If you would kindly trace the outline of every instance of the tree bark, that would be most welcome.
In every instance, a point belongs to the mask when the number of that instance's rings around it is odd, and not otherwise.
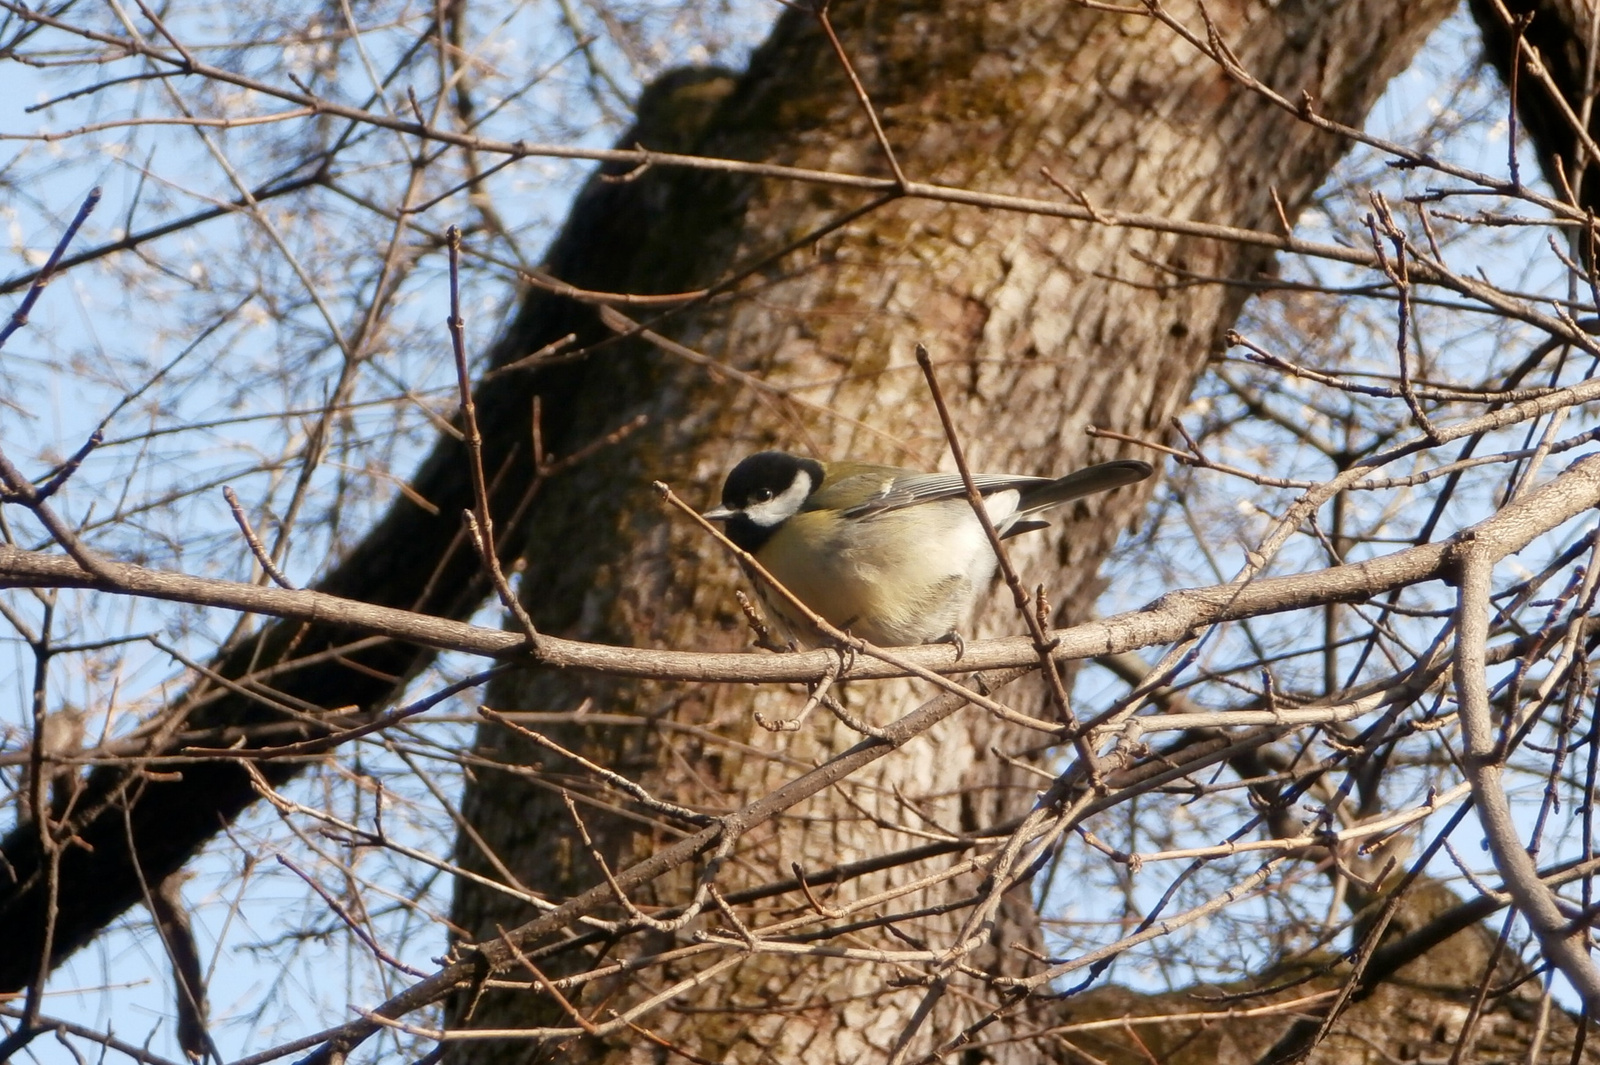
[[[934,468],[947,450],[910,348],[929,345],[974,468],[1047,474],[1126,451],[1091,441],[1088,426],[1157,439],[1246,299],[1241,286],[1175,283],[1186,277],[1251,280],[1272,267],[1259,248],[919,200],[898,200],[840,226],[862,196],[799,184],[652,172],[632,187],[651,207],[647,223],[581,275],[566,259],[587,236],[571,226],[551,256],[556,274],[580,287],[655,293],[714,283],[747,262],[762,264],[728,293],[667,318],[657,329],[762,385],[637,345],[620,345],[565,368],[563,426],[546,430],[556,452],[572,451],[634,413],[649,416],[648,428],[550,484],[539,500],[527,551],[522,598],[544,632],[623,644],[737,648],[749,639],[733,597],[735,566],[698,531],[662,512],[646,487],[658,477],[704,505],[738,457],[767,445]],[[908,177],[978,190],[1082,198],[1096,208],[1271,230],[1294,218],[1346,146],[1242,87],[1150,19],[1030,0],[1008,6],[898,1],[834,6],[833,21]],[[752,725],[752,712],[791,717],[804,697],[787,691],[671,687],[532,673],[490,690],[497,710],[598,711],[635,717],[638,727],[567,725],[545,733],[682,806],[729,811],[860,738],[832,720],[814,716],[798,732],[771,734]],[[917,844],[919,837],[895,827],[912,821],[970,837],[1012,820],[1035,801],[1036,779],[994,753],[1026,750],[1033,741],[972,708],[741,843],[716,882],[727,890]],[[855,1062],[887,1055],[926,991],[892,986],[870,965],[791,965],[764,955],[681,997],[692,1008],[654,1016],[653,1031],[703,1059]],[[481,768],[469,785],[458,861],[560,899],[601,880],[560,792],[577,794],[582,824],[613,868],[675,838],[676,827],[622,810],[580,768],[489,725],[475,753],[505,768]],[[1364,2],[1212,5],[1211,16],[1245,68],[1291,101],[1308,92],[1317,112],[1354,125],[1451,4]],[[791,9],[709,120],[697,152],[855,173],[890,171],[816,18]],[[1094,601],[1099,563],[1148,493],[1126,490],[1079,504],[1049,533],[1013,542],[1024,581],[1045,583],[1060,623],[1082,618]],[[992,972],[1027,972],[1041,939],[1032,905],[1019,893],[983,931],[991,945],[974,960]],[[491,993],[454,1003],[453,1024],[498,1027],[565,1021],[531,994]],[[505,896],[461,883],[453,919],[480,941],[532,916]],[[916,702],[918,686],[904,683],[851,688],[841,696],[857,715],[882,725]],[[945,998],[913,1044],[924,1051],[982,1014],[981,1001]],[[545,1047],[535,1053],[570,1060],[632,1060],[645,1044],[636,1039]],[[902,865],[839,886],[839,897],[856,897],[930,873],[937,864]],[[528,1061],[527,1043],[450,1043],[454,1061]],[[621,1012],[647,991],[615,982],[586,990],[577,1006]],[[664,879],[631,901],[647,910],[688,898],[689,875]],[[1002,589],[968,635],[1021,630]],[[935,949],[950,946],[961,911],[926,917],[916,930]],[[568,973],[611,954],[550,946],[545,966]],[[999,1040],[983,1051],[993,1060],[1039,1061],[1043,1046]],[[984,1033],[989,1037],[1048,1022],[1020,1011]],[[898,899],[906,910],[965,892]],[[1045,166],[1073,193],[1057,192],[1039,173]],[[1179,14],[1204,38],[1196,11]],[[895,943],[866,930],[864,945]]]

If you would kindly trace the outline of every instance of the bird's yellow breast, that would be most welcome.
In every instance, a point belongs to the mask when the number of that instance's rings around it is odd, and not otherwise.
[[[756,557],[785,587],[828,622],[878,645],[902,645],[939,639],[957,627],[995,567],[992,552],[965,500],[927,504],[856,521],[843,521],[830,512],[802,512],[793,516],[763,545]],[[802,636],[809,631],[779,600],[767,595],[769,605]]]

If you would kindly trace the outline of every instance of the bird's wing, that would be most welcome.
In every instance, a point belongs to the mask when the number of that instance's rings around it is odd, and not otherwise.
[[[959,473],[903,473],[883,483],[876,495],[841,511],[847,518],[862,518],[929,502],[966,496],[966,486]],[[1050,479],[1028,476],[975,474],[972,479],[981,494],[986,496],[995,492],[1011,489],[1022,491],[1050,483]]]
[[[837,509],[847,518],[863,518],[920,504],[965,496],[966,487],[959,473],[924,473],[876,467],[842,480],[812,497],[811,507],[838,506],[831,500],[852,499],[860,501]],[[1016,475],[974,474],[973,481],[982,496],[1013,489],[1021,494],[1018,514],[1031,515],[1071,500],[1141,481],[1154,471],[1148,463],[1136,460],[1116,460],[1081,469],[1056,479]],[[1044,527],[1039,521],[1029,521],[1025,529]]]

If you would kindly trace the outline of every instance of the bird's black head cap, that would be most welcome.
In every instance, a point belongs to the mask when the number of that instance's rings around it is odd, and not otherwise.
[[[749,456],[739,462],[729,474],[724,484],[721,497],[723,510],[735,512],[725,519],[728,538],[746,551],[756,552],[787,518],[800,509],[806,499],[822,482],[824,469],[818,461],[780,451],[764,451]]]

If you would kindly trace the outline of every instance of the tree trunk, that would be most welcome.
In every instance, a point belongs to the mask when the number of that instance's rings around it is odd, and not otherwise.
[[[1585,127],[1591,138],[1600,131],[1600,116],[1586,99],[1595,92],[1595,75],[1590,66],[1595,27],[1594,5],[1588,0],[1505,0],[1498,5],[1492,0],[1469,0],[1468,6],[1483,36],[1484,54],[1508,86],[1516,85],[1516,112],[1536,150],[1541,169],[1558,196],[1576,192],[1580,204],[1593,205],[1598,189],[1596,160],[1586,156],[1577,130]],[[1537,52],[1546,79],[1531,69],[1517,36]],[[1520,69],[1513,79],[1514,56]],[[1532,175],[1520,175],[1525,182]],[[1511,20],[1501,14],[1502,7]]]
[[[839,226],[866,197],[820,186],[655,170],[627,184],[593,183],[551,256],[552,272],[581,288],[650,293],[705,286],[755,264],[732,288],[655,326],[735,374],[629,341],[547,374],[545,437],[554,454],[568,454],[638,413],[647,428],[549,483],[534,513],[521,594],[541,631],[616,644],[731,649],[747,645],[735,566],[703,533],[659,508],[648,486],[661,478],[697,505],[712,503],[722,475],[741,455],[766,446],[930,468],[945,463],[946,446],[910,349],[928,344],[974,469],[1049,474],[1129,451],[1091,440],[1087,427],[1158,439],[1246,298],[1239,286],[1173,283],[1187,278],[1252,279],[1272,266],[1260,248],[904,197]],[[1152,20],[1054,3],[928,5],[894,0],[832,7],[833,21],[907,177],[960,188],[1086,202],[1094,208],[1275,231],[1297,214],[1345,146],[1240,85]],[[860,739],[820,711],[795,732],[767,733],[752,716],[793,717],[803,692],[627,683],[542,672],[497,686],[486,700],[495,709],[625,715],[627,726],[569,723],[540,730],[675,803],[712,812],[731,811]],[[973,708],[742,840],[717,875],[724,892],[926,843],[926,833],[975,835],[1012,821],[1034,803],[1038,779],[993,752],[1027,752],[1038,740]],[[710,1061],[858,1062],[888,1055],[926,989],[894,986],[891,971],[858,961],[793,962],[768,953],[683,994],[646,1023],[657,1036]],[[622,804],[581,769],[494,726],[483,727],[476,753],[507,768],[481,768],[469,785],[458,861],[558,899],[602,881],[560,792],[571,790],[584,826],[613,869],[677,837],[679,829]],[[1240,2],[1210,6],[1219,32],[1247,70],[1292,102],[1307,92],[1317,113],[1354,125],[1451,5],[1443,0],[1278,4]],[[791,9],[709,119],[695,151],[854,174],[891,171],[816,18]],[[1077,505],[1048,533],[1012,541],[1024,582],[1044,584],[1063,624],[1092,609],[1100,561],[1149,493],[1125,490]],[[1029,972],[1042,941],[1031,902],[1018,891],[985,933],[991,946],[973,959],[992,972]],[[495,1027],[571,1022],[540,995],[494,992],[453,1004],[453,1025]],[[489,939],[533,913],[508,897],[461,882],[453,917],[472,939]],[[855,714],[882,726],[928,694],[922,685],[850,685],[840,696]],[[975,996],[945,996],[911,1046],[919,1054],[981,1016],[991,1005],[980,983]],[[575,1005],[610,1017],[694,970],[688,961],[643,985],[589,985]],[[533,1056],[620,1061],[662,1053],[638,1037],[540,1048]],[[949,860],[897,866],[839,884],[835,898],[859,897],[942,870]],[[528,1061],[527,1042],[450,1043],[455,1061]],[[661,879],[631,901],[645,910],[685,902],[694,884],[688,874]],[[951,947],[966,911],[926,915],[914,930],[935,951]],[[968,636],[1022,631],[1002,588]],[[542,971],[577,972],[620,947],[543,953]],[[565,331],[539,323],[550,297],[536,296],[519,322],[529,350]],[[900,912],[966,895],[980,878],[894,901]],[[993,1060],[1039,1061],[1044,1047],[1000,1040],[983,1051]],[[597,241],[580,221],[627,211],[640,221]],[[804,904],[791,895],[739,914],[752,927]],[[1042,1022],[1017,1011],[984,1032],[989,1039]],[[864,949],[898,942],[870,927],[852,940]],[[625,949],[646,954],[680,941],[665,933]],[[1038,692],[1007,691],[1012,705],[1043,705]],[[1177,15],[1204,39],[1199,13],[1185,5]]]

